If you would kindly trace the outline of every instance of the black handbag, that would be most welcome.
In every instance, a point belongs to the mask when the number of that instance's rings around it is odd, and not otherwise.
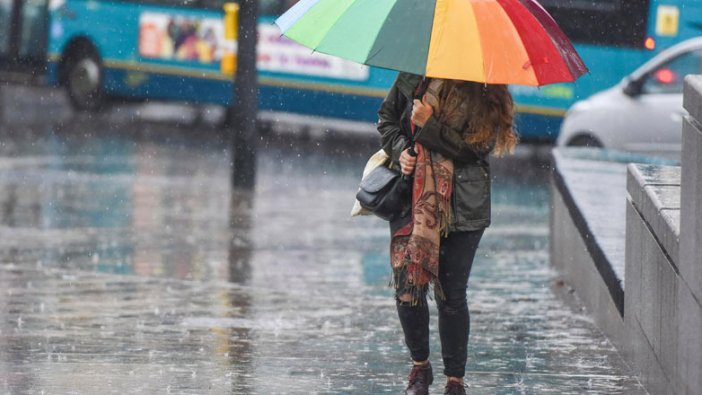
[[[411,209],[412,201],[412,177],[403,175],[399,170],[392,169],[384,165],[375,168],[362,179],[359,190],[356,197],[362,207],[368,210],[380,218],[391,222],[406,216]],[[416,156],[413,143],[409,151],[411,155]]]
[[[412,188],[413,180],[412,176],[404,176],[399,170],[388,168],[387,164],[375,168],[362,179],[359,190],[356,197],[362,208],[387,221],[392,222],[405,217],[410,213],[412,206]],[[413,156],[417,156],[414,146],[414,140],[412,137],[409,150],[409,154]],[[414,135],[414,125],[412,122],[408,127],[413,131],[412,136]],[[421,83],[417,89],[425,89]],[[408,104],[411,112],[412,103],[411,100]]]
[[[359,190],[356,197],[362,207],[370,211],[375,215],[387,221],[392,221],[405,215],[411,207],[411,178],[405,177],[397,170],[388,168],[387,166],[378,166],[362,179]]]

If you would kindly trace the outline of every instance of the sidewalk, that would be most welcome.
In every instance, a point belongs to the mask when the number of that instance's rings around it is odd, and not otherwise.
[[[0,147],[4,165],[0,172],[0,393],[19,394],[337,394],[402,393],[409,364],[388,283],[388,233],[383,223],[372,218],[347,218],[367,150],[333,142],[270,142],[260,151],[257,190],[252,198],[229,190],[228,158],[219,144],[203,144],[191,130],[166,138],[133,139],[119,134],[85,139],[81,132],[46,135],[38,147],[27,142],[14,146],[12,159]],[[554,294],[555,275],[548,266],[548,173],[530,158],[517,158],[495,165],[493,225],[485,234],[470,282],[469,299],[472,320],[467,381],[470,394],[645,394],[635,378],[629,374],[618,354],[584,314],[576,313]],[[431,358],[438,376],[431,393],[443,393],[438,336],[434,336]],[[45,157],[32,165],[12,166],[12,160],[23,161],[23,155]]]

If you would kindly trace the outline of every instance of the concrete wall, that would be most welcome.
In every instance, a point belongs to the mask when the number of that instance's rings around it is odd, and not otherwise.
[[[624,321],[602,276],[598,270],[595,260],[586,245],[586,238],[592,238],[590,234],[583,235],[576,225],[572,213],[573,206],[566,203],[560,189],[552,181],[551,194],[551,263],[559,272],[563,280],[573,288],[599,327],[619,350],[623,349],[626,337]]]
[[[690,115],[685,121],[683,129],[683,138],[681,198],[680,260],[679,264],[680,278],[677,296],[679,322],[678,335],[678,373],[683,386],[680,392],[690,394],[702,394],[702,125],[702,76],[690,76],[686,80],[684,106]]]
[[[652,166],[630,165],[627,186],[628,193],[627,206],[626,249],[625,323],[627,339],[624,349],[627,358],[641,375],[642,380],[651,394],[702,394],[702,267],[702,128],[698,120],[702,120],[702,77],[687,77],[685,92],[685,108],[691,115],[684,120],[682,164],[679,171]]]
[[[624,346],[625,356],[632,362],[649,392],[653,394],[664,394],[681,393],[677,385],[678,336],[677,331],[679,327],[676,294],[679,281],[671,254],[672,249],[667,249],[662,242],[664,237],[662,233],[656,235],[657,227],[656,223],[662,223],[662,210],[671,210],[675,207],[664,207],[656,194],[660,187],[648,181],[641,180],[641,167],[631,165],[628,184],[629,196],[627,203],[625,309],[626,342]],[[675,234],[672,229],[666,228],[668,234]]]
[[[682,164],[680,168],[640,165],[629,165],[628,170],[626,202],[612,201],[611,204],[626,204],[626,242],[623,316],[613,309],[613,293],[607,293],[602,271],[595,271],[596,262],[588,243],[592,236],[576,225],[581,212],[568,203],[568,191],[555,182],[552,191],[552,263],[575,289],[600,326],[639,374],[650,394],[702,395],[702,76],[686,77],[684,106],[690,115],[684,120]]]

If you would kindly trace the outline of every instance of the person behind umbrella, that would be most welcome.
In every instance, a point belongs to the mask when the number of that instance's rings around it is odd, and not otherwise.
[[[429,312],[426,299],[429,284],[433,285],[439,317],[439,332],[446,379],[445,394],[465,394],[463,378],[465,373],[469,327],[469,314],[466,297],[467,283],[477,248],[484,231],[491,221],[491,181],[488,157],[491,152],[499,156],[512,151],[518,140],[513,128],[513,101],[506,86],[453,80],[429,79],[406,73],[400,73],[380,108],[378,129],[381,134],[382,147],[404,174],[414,176],[412,215],[391,223],[391,262],[393,270],[397,311],[413,362],[406,394],[427,394],[429,385],[434,381],[429,356]],[[417,157],[409,154],[413,135]]]

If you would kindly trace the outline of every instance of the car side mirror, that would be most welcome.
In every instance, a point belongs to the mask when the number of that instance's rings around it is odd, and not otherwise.
[[[626,95],[633,98],[641,95],[642,91],[642,83],[643,79],[628,79],[626,85],[624,86],[623,91]]]

